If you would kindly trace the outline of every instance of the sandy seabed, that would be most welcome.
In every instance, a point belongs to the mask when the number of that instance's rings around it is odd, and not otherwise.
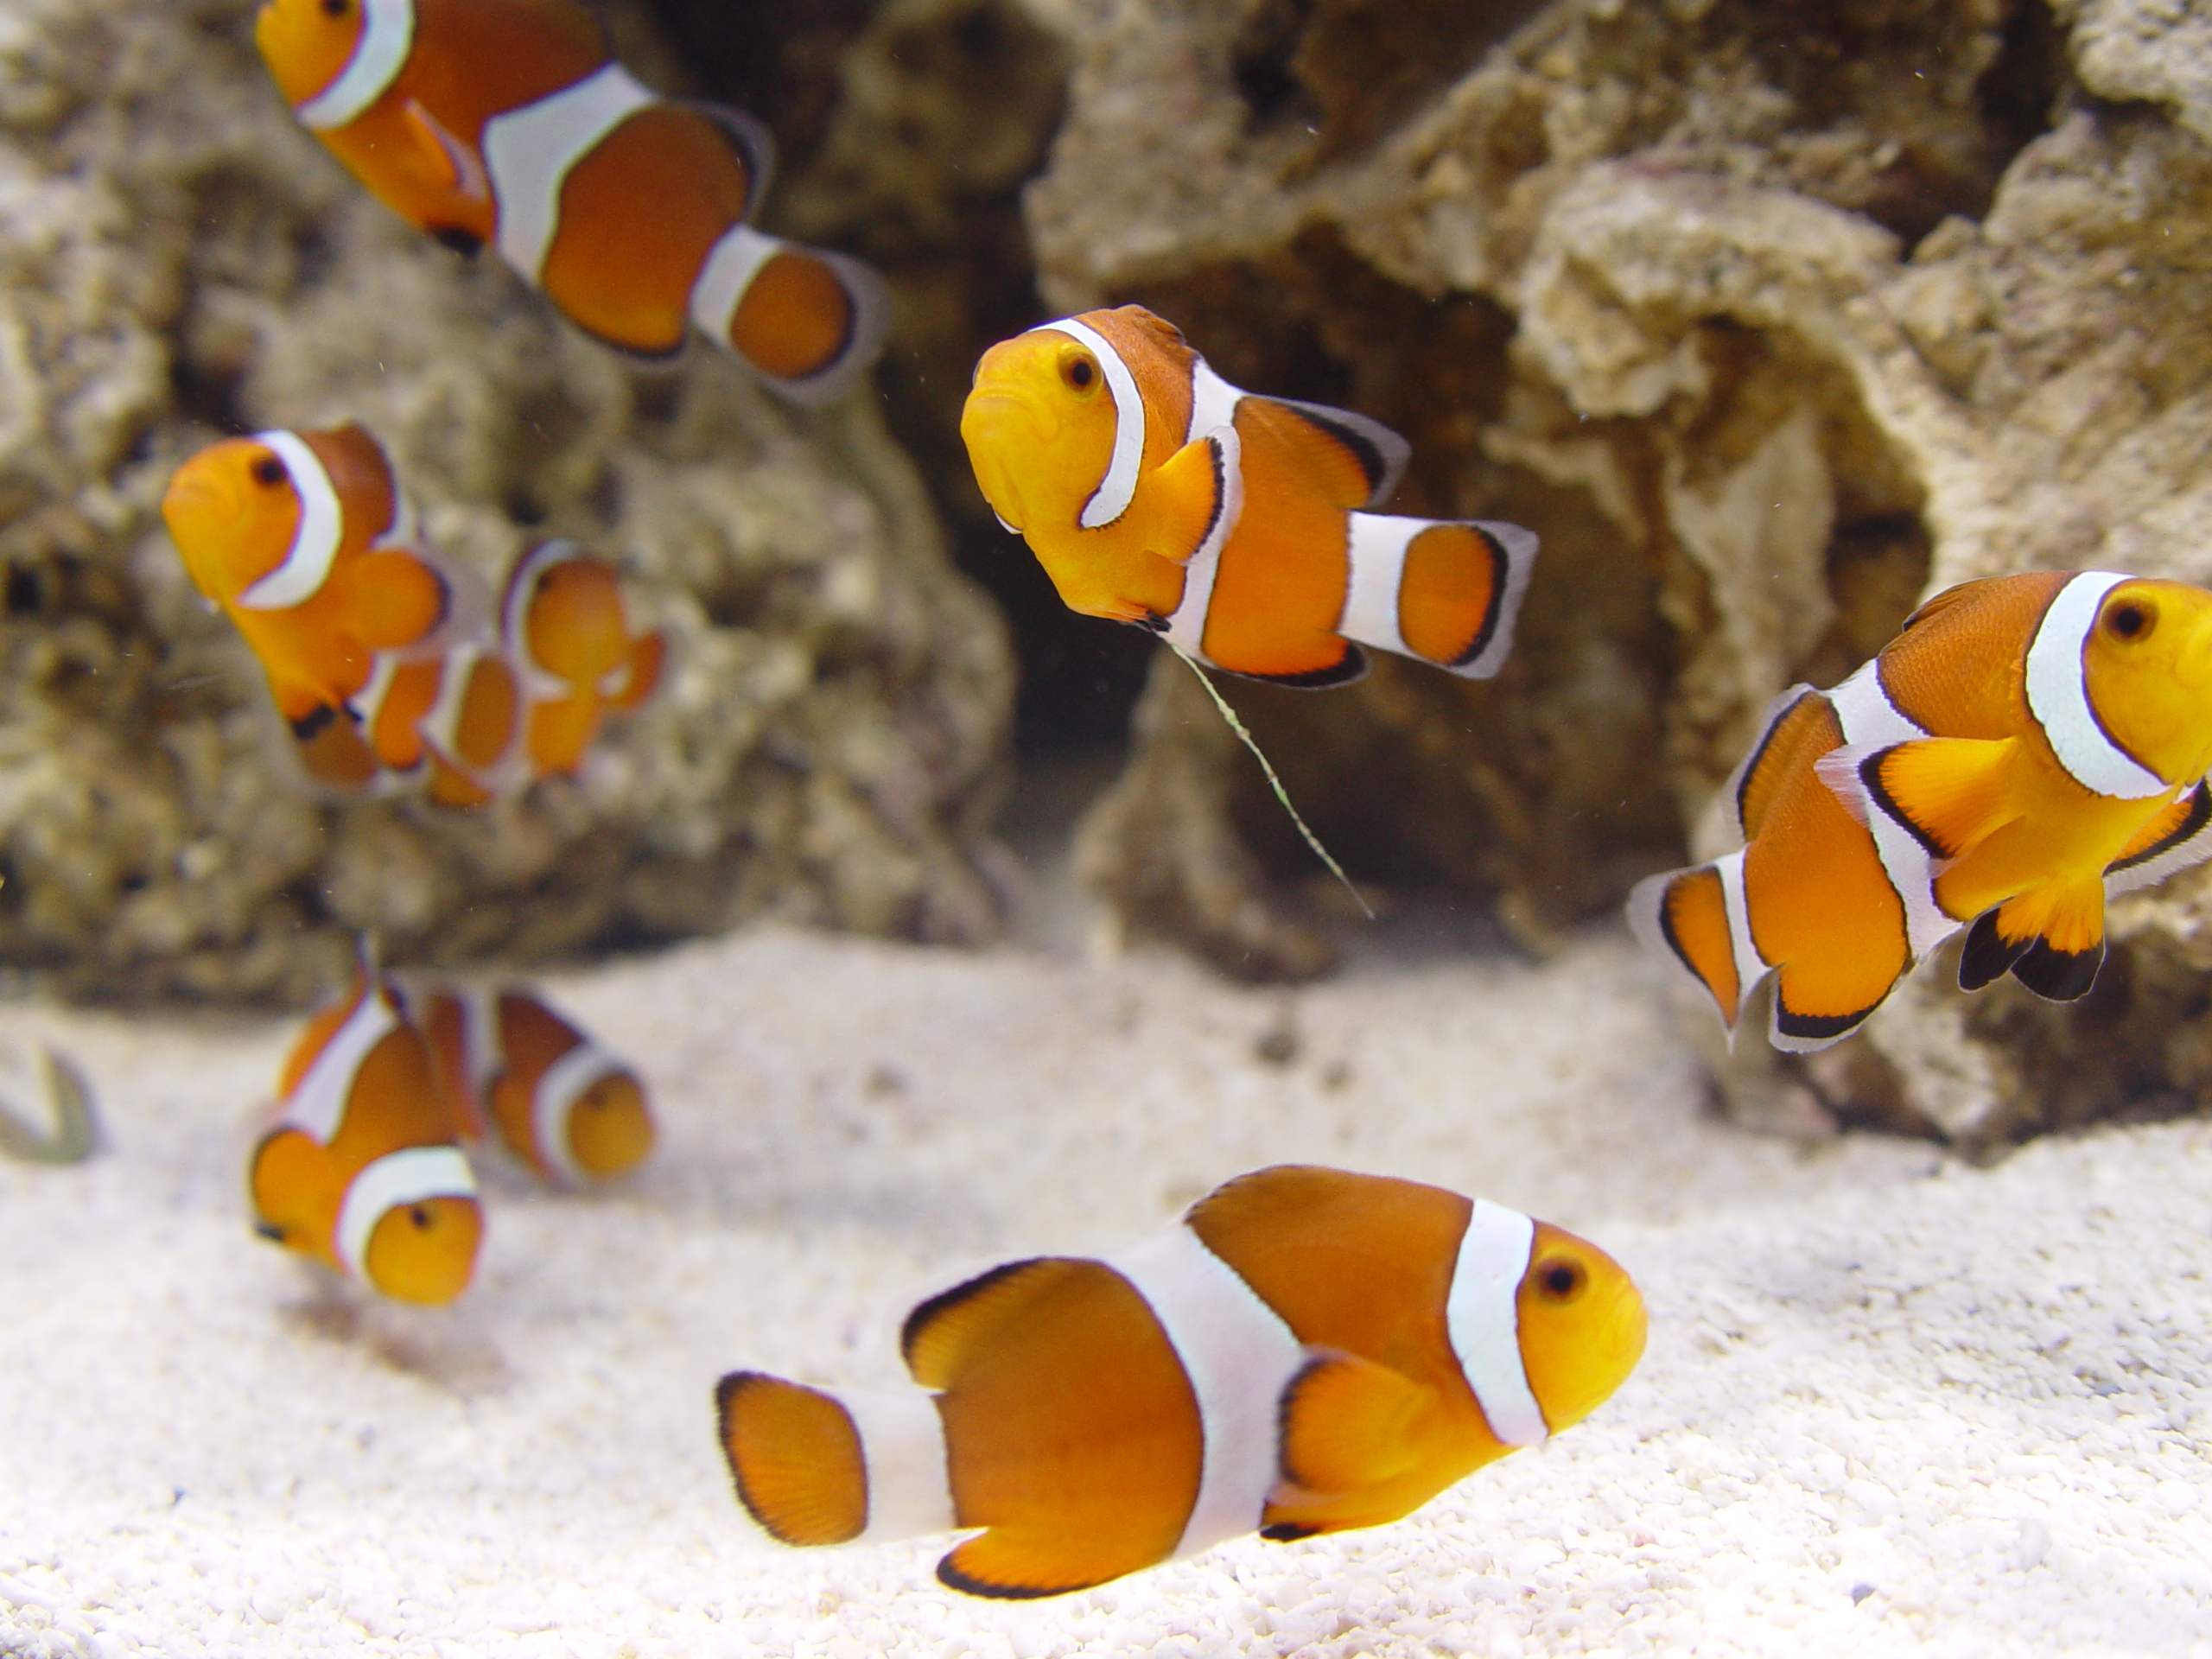
[[[296,1024],[7,1009],[0,1039],[60,1044],[92,1078],[109,1144],[81,1167],[0,1166],[0,1651],[11,1655],[808,1656],[1737,1654],[2212,1653],[2212,1124],[2194,1121],[2042,1143],[1980,1171],[1911,1142],[1854,1135],[1810,1152],[1743,1135],[1709,1116],[1696,1069],[1626,938],[1600,931],[1541,966],[1448,948],[1373,950],[1333,982],[1294,992],[1240,990],[1166,956],[1098,963],[1032,949],[960,955],[770,930],[551,982],[556,1000],[640,1065],[655,1092],[664,1141],[649,1169],[613,1193],[565,1198],[486,1170],[488,1236],[474,1288],[446,1312],[379,1306],[250,1236],[241,1187],[251,1123]],[[944,1541],[802,1554],[760,1541],[734,1503],[711,1427],[714,1379],[740,1363],[828,1382],[893,1382],[897,1323],[918,1296],[1006,1255],[1103,1249],[1140,1236],[1230,1174],[1288,1160],[1409,1175],[1495,1198],[1588,1234],[1624,1260],[1650,1303],[1651,1345],[1639,1373],[1587,1424],[1477,1475],[1400,1525],[1283,1547],[1250,1538],[1084,1595],[1026,1605],[976,1603],[940,1589],[930,1570]]]

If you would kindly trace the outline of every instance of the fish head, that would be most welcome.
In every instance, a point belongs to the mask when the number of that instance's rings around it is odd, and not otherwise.
[[[995,346],[981,359],[963,413],[961,430],[980,488],[1003,524],[1017,531],[1075,528],[1086,502],[1098,491],[1115,455],[1119,416],[1103,368],[1090,346],[1059,330],[1043,327]]]
[[[308,102],[336,80],[353,57],[366,30],[367,0],[264,0],[255,22],[255,41],[286,102],[296,108]]]
[[[1540,1221],[1535,1226],[1529,1264],[1516,1294],[1519,1338],[1528,1382],[1549,1427],[1554,1433],[1581,1420],[1614,1393],[1632,1371],[1644,1351],[1648,1320],[1641,1294],[1625,1271],[1605,1252],[1579,1237]]]
[[[327,571],[329,559],[361,548],[400,521],[400,502],[388,460],[377,439],[356,423],[328,430],[296,433],[272,432],[221,441],[192,457],[174,474],[162,503],[162,514],[197,588],[219,605],[268,608],[250,589],[294,561],[315,572]],[[307,574],[296,569],[280,581]],[[314,476],[295,476],[303,467]],[[302,539],[303,525],[315,532]]]
[[[282,564],[302,522],[302,503],[284,460],[258,438],[245,437],[224,440],[193,456],[174,474],[162,503],[162,515],[195,586],[211,601],[229,605],[259,577]]]
[[[2098,720],[2115,742],[2169,783],[2194,782],[2212,765],[2212,593],[2187,583],[2139,578],[2116,585],[2105,596],[2082,648],[2085,686]]]
[[[599,1079],[580,1093],[569,1109],[566,1128],[570,1158],[578,1169],[596,1179],[614,1177],[634,1166],[645,1158],[653,1145],[654,1128],[641,1085],[629,1071],[617,1071]]]
[[[370,1283],[381,1294],[396,1300],[426,1305],[444,1305],[455,1300],[469,1284],[483,1230],[480,1206],[475,1198],[446,1194],[391,1205],[375,1222],[362,1257],[363,1270]]]

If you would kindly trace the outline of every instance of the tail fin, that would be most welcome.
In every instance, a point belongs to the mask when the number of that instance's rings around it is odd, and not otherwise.
[[[807,406],[826,403],[845,391],[877,357],[889,325],[888,297],[876,271],[849,256],[783,241],[741,223],[726,233],[711,251],[691,292],[691,315],[700,329],[738,354],[779,394]]]
[[[1742,855],[1739,851],[1713,863],[1656,875],[1637,884],[1627,902],[1627,918],[1633,931],[1652,953],[1679,966],[1709,995],[1731,1035],[1749,991],[1769,969],[1751,939],[1742,882]]]
[[[1497,522],[1447,522],[1357,512],[1350,514],[1348,587],[1339,632],[1348,639],[1432,662],[1466,678],[1489,677],[1497,672],[1507,655],[1538,545],[1536,535],[1518,526]]]
[[[723,1376],[716,1390],[720,1437],[741,1503],[756,1522],[778,1541],[798,1547],[908,1537],[955,1527],[943,1428],[932,1395],[917,1390],[900,1394],[813,1389],[757,1372],[740,1371]]]

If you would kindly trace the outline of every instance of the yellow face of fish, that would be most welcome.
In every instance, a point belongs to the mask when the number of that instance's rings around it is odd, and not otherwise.
[[[1648,1321],[1641,1295],[1626,1273],[1605,1252],[1571,1234],[1537,1221],[1528,1268],[1516,1296],[1520,1342],[1528,1382],[1551,1431],[1555,1433],[1580,1421],[1615,1392],[1632,1372],[1644,1349]]]
[[[1017,531],[1074,531],[1084,505],[1099,487],[1112,459],[1117,429],[1116,409],[1098,360],[1089,348],[1066,334],[1040,327],[993,346],[979,362],[960,429],[980,487],[1001,521]]]
[[[283,461],[270,447],[248,437],[222,441],[189,459],[173,476],[162,505],[163,517],[197,588],[210,600],[226,606],[283,560],[302,521],[302,502]]]
[[[392,1206],[376,1222],[361,1261],[367,1279],[379,1293],[397,1300],[428,1305],[444,1305],[456,1299],[469,1283],[481,1237],[481,1212],[477,1200],[469,1198],[441,1196]]]
[[[2092,706],[2107,732],[2133,756],[2171,783],[2193,782],[2212,766],[2212,593],[2183,583],[2140,579],[2115,586],[2106,597],[2082,649],[2085,683]]]
[[[653,1144],[654,1128],[641,1087],[628,1073],[616,1073],[601,1079],[577,1097],[569,1114],[567,1130],[570,1155],[578,1168],[594,1179],[612,1178],[632,1167],[645,1158]]]
[[[296,106],[309,100],[336,79],[358,46],[364,29],[364,0],[265,0],[257,16],[254,38],[265,62],[288,104]]]

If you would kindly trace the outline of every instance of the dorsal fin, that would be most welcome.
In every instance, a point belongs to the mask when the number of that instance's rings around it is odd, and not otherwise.
[[[1823,696],[1802,683],[1780,695],[1767,709],[1759,734],[1726,785],[1735,810],[1738,832],[1746,842],[1754,837],[1783,785],[1804,760],[1808,745],[1816,741],[1824,747],[1840,743],[1842,733]],[[1807,698],[1818,699],[1817,707],[1806,707]]]
[[[1248,402],[1265,407],[1279,423],[1285,442],[1298,454],[1315,483],[1335,505],[1352,510],[1378,507],[1395,491],[1411,454],[1410,445],[1401,435],[1370,417],[1332,406],[1247,393]]]
[[[939,1391],[952,1387],[967,1363],[993,1334],[1020,1317],[1027,1306],[1059,1284],[1069,1270],[1096,1265],[1072,1258],[1039,1257],[1004,1263],[922,1302],[910,1313],[901,1330],[900,1351],[917,1383]]]
[[[1990,583],[2002,578],[1982,578],[1962,582],[1940,591],[1922,602],[1907,618],[1898,630],[1902,633],[1933,619],[1986,589]]]

